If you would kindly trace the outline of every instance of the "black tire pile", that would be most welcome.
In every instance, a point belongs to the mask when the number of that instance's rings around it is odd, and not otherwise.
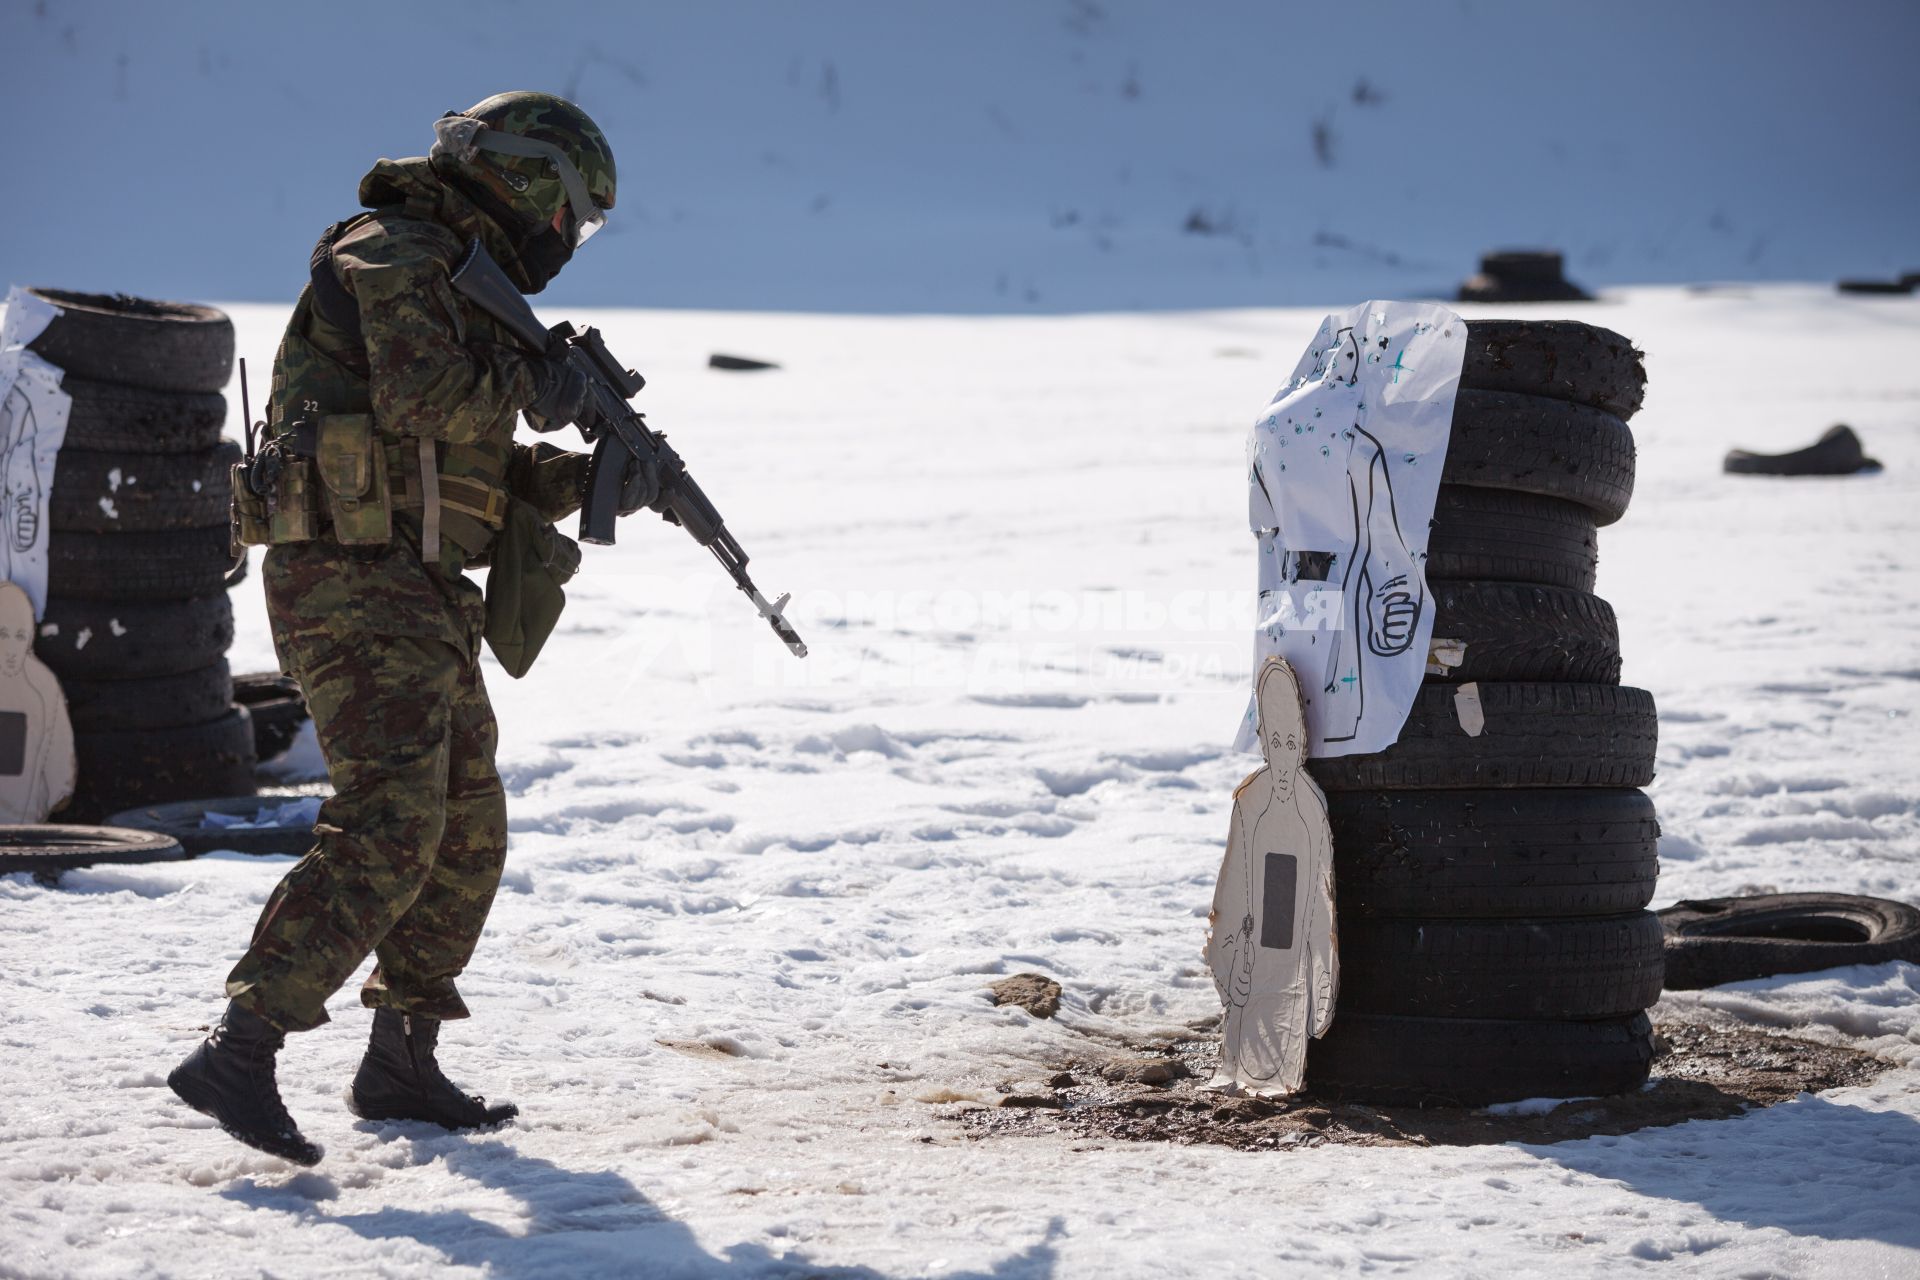
[[[255,745],[247,711],[235,703],[226,652],[233,638],[233,611],[228,599],[230,466],[241,457],[238,444],[221,438],[235,337],[229,317],[213,308],[132,298],[34,289],[63,312],[30,346],[62,370],[73,406],[47,506],[50,525],[48,602],[34,650],[61,681],[70,709],[78,759],[77,791],[61,817],[81,822],[137,804],[254,791]]]
[[[1504,250],[1482,255],[1479,272],[1462,283],[1457,296],[1460,301],[1499,303],[1591,301],[1591,294],[1565,278],[1563,254],[1549,250]]]
[[[1621,664],[1615,614],[1594,589],[1598,528],[1621,517],[1633,490],[1634,445],[1625,420],[1641,406],[1645,377],[1639,353],[1620,334],[1574,322],[1473,321],[1425,568],[1436,617],[1434,659],[1399,741],[1382,753],[1313,760],[1308,767],[1327,794],[1333,835],[1341,984],[1334,1026],[1309,1048],[1307,1083],[1318,1092],[1381,1103],[1478,1105],[1520,1099],[1629,1092],[1646,1081],[1654,1051],[1646,1010],[1662,991],[1663,931],[1649,904],[1658,871],[1654,806],[1639,789],[1652,780],[1657,719],[1650,694],[1618,684]]]

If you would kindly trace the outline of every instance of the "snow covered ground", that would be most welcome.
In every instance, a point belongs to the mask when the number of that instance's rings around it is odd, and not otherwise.
[[[729,518],[768,594],[787,589],[814,656],[796,663],[678,530],[630,520],[616,549],[592,549],[549,653],[523,682],[492,672],[514,831],[510,871],[464,991],[477,1014],[445,1037],[456,1079],[524,1107],[517,1124],[476,1138],[353,1120],[340,1101],[366,1031],[352,986],[282,1056],[283,1091],[328,1158],[308,1173],[235,1145],[170,1097],[162,1078],[217,1013],[219,984],[285,861],[234,857],[70,874],[58,890],[1,878],[0,1275],[996,1276],[1566,1275],[1895,1276],[1920,1274],[1920,968],[1887,964],[1669,998],[1871,1048],[1905,1063],[1876,1081],[1728,1120],[1548,1146],[1433,1150],[1330,1148],[1272,1154],[1030,1138],[975,1143],[939,1115],[943,1104],[1046,1073],[1049,1060],[1179,1031],[1216,1007],[1198,952],[1233,785],[1250,764],[1225,750],[1245,695],[1252,560],[1240,473],[1244,434],[1326,309],[1006,319],[607,311],[591,317],[653,381],[642,397]],[[1626,521],[1603,532],[1600,583],[1622,618],[1628,679],[1661,700],[1662,901],[1765,887],[1865,892],[1920,902],[1920,302],[1777,287],[1625,290],[1576,314],[1627,333],[1649,352],[1638,496]],[[1724,448],[1788,448],[1844,419],[1888,467],[1879,477],[1782,482],[1721,476]],[[1054,1022],[988,1004],[985,983],[1023,969],[1057,975],[1067,994]],[[236,671],[273,665],[256,584],[243,588]],[[244,352],[264,371],[284,310],[236,307]],[[779,373],[708,372],[712,350],[777,359]]]

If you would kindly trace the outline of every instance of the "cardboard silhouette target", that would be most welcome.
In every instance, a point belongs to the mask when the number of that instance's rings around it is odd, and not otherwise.
[[[1256,682],[1256,704],[1264,766],[1248,776],[1235,791],[1230,834],[1210,914],[1206,956],[1225,1011],[1219,1068],[1208,1087],[1277,1097],[1299,1091],[1303,1081],[1308,1038],[1322,1036],[1333,1022],[1338,986],[1332,847],[1325,797],[1304,768],[1308,739],[1299,677],[1283,658],[1265,661]]]
[[[35,627],[33,606],[25,590],[12,582],[0,582],[0,822],[15,824],[42,822],[71,795],[77,774],[74,742],[65,699],[54,674],[31,653]]]

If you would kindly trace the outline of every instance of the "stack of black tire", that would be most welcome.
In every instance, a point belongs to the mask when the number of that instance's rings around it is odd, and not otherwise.
[[[137,804],[253,791],[254,744],[246,710],[235,705],[226,652],[233,636],[233,611],[228,596],[230,466],[241,457],[238,444],[222,438],[235,335],[229,318],[214,308],[35,288],[63,313],[30,346],[63,371],[72,407],[47,506],[50,529],[48,603],[34,651],[61,680],[73,724],[78,762],[77,791],[61,818],[81,822]]]
[[[1658,870],[1654,806],[1639,789],[1652,780],[1657,724],[1650,694],[1618,685],[1621,662],[1614,613],[1593,591],[1599,526],[1619,519],[1633,490],[1634,445],[1625,420],[1641,406],[1645,376],[1639,353],[1620,334],[1574,322],[1473,321],[1425,568],[1436,619],[1429,673],[1397,744],[1379,753],[1310,761],[1310,770],[1327,794],[1333,833],[1341,986],[1334,1026],[1309,1048],[1307,1083],[1318,1092],[1368,1102],[1475,1105],[1525,1098],[1620,1094],[1644,1084],[1654,1052],[1646,1010],[1662,991],[1663,941],[1660,920],[1648,910]]]
[[[1479,272],[1462,283],[1458,291],[1458,300],[1495,303],[1591,301],[1591,294],[1565,278],[1563,254],[1550,250],[1503,250],[1482,255]]]

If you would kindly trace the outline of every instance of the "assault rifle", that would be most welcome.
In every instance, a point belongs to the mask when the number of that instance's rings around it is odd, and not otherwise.
[[[665,519],[684,528],[697,543],[710,549],[737,585],[795,656],[806,657],[807,647],[782,613],[791,596],[784,594],[769,604],[746,574],[748,556],[724,526],[723,518],[688,472],[678,453],[627,402],[646,385],[643,376],[622,366],[608,351],[597,328],[578,331],[566,321],[547,330],[519,291],[475,238],[452,275],[453,287],[507,327],[528,349],[563,360],[586,375],[589,389],[588,406],[577,426],[593,448],[578,537],[583,543],[613,545],[619,503],[629,461],[653,468],[661,487],[656,506]]]

